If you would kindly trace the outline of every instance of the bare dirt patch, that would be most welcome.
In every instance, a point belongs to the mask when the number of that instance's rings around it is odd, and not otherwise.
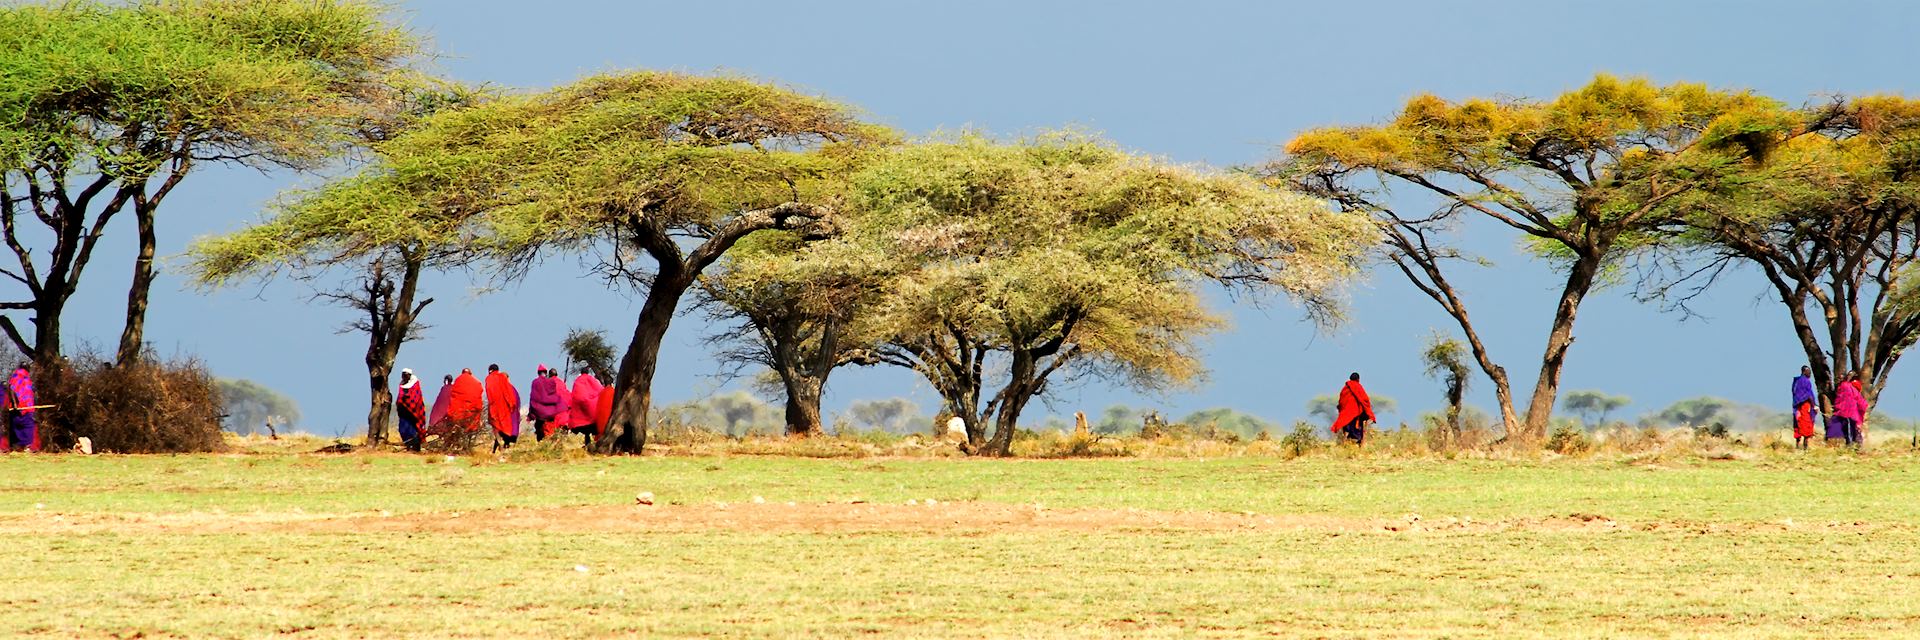
[[[922,532],[981,533],[1048,531],[1291,531],[1417,534],[1478,533],[1511,531],[1588,532],[1693,530],[1699,533],[1772,533],[1798,529],[1871,529],[1868,523],[1710,523],[1658,522],[1626,523],[1591,514],[1481,521],[1468,517],[1423,518],[1413,514],[1396,518],[1366,518],[1325,515],[1276,515],[1251,513],[1162,511],[1129,509],[1047,508],[1035,505],[975,502],[907,505],[859,503],[717,503],[690,505],[599,505],[550,508],[504,508],[470,512],[309,514],[297,512],[252,513],[64,514],[42,512],[0,516],[0,533],[163,533],[182,534],[268,532],[295,533],[496,533],[500,532],[617,533],[720,531],[791,533]]]
[[[676,532],[716,530],[775,532],[1125,530],[1242,530],[1247,529],[1378,530],[1374,520],[1316,516],[1275,516],[1214,512],[1175,512],[1126,509],[1057,509],[1028,505],[965,502],[918,505],[854,503],[768,503],[643,506],[637,505],[604,505],[550,508],[508,508],[479,511],[392,515],[379,512],[325,515],[290,513],[233,514],[207,513],[72,515],[35,513],[0,517],[0,532],[230,533],[235,532],[346,533],[416,532],[461,533],[516,531],[590,533]]]

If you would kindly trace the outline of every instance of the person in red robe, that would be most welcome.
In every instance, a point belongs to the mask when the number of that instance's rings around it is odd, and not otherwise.
[[[557,397],[557,405],[554,416],[549,425],[549,437],[565,431],[570,427],[572,399],[571,392],[567,386],[561,372],[558,368],[548,369],[548,377],[552,380],[555,393]]]
[[[604,437],[608,428],[616,394],[613,386],[607,386],[601,390],[592,415],[594,437]]]
[[[1360,382],[1360,375],[1356,372],[1351,374],[1341,391],[1338,400],[1338,413],[1331,428],[1335,433],[1339,433],[1350,439],[1357,445],[1364,445],[1365,425],[1376,420],[1368,394]]]
[[[447,420],[454,429],[472,433],[477,432],[485,419],[484,410],[484,393],[482,383],[472,374],[470,369],[463,369],[461,374],[455,379],[450,390]]]
[[[509,448],[516,442],[520,429],[520,395],[506,373],[500,371],[497,364],[491,364],[485,385],[485,393],[487,400],[487,420],[496,435],[494,447],[495,451],[504,446]]]

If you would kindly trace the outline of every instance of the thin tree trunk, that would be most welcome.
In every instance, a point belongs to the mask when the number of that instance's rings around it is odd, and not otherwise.
[[[116,362],[122,364],[138,362],[144,350],[144,331],[151,287],[155,277],[154,258],[157,241],[155,227],[156,212],[161,203],[182,180],[191,166],[191,157],[184,154],[184,146],[181,154],[176,154],[166,178],[149,195],[143,191],[148,180],[141,179],[131,196],[138,229],[138,247],[133,276],[129,290],[125,327],[121,339]]]
[[[693,283],[691,279],[663,273],[655,281],[649,291],[638,317],[634,333],[615,377],[615,398],[605,438],[612,453],[640,454],[644,452],[651,401],[651,386],[656,370],[660,346],[682,297]]]
[[[366,437],[367,446],[383,446],[388,442],[389,423],[393,415],[393,395],[388,386],[391,372],[391,350],[381,350],[386,353],[376,354],[376,347],[370,347],[367,359],[368,371],[368,379],[371,396],[369,411],[367,418],[368,429]]]
[[[1571,268],[1553,320],[1536,385],[1529,403],[1523,430],[1519,435],[1522,442],[1535,442],[1544,438],[1556,399],[1567,352],[1574,341],[1572,332],[1579,307],[1592,286],[1600,266],[1599,259],[1582,257],[1575,261]]]
[[[1447,423],[1449,428],[1449,442],[1457,442],[1463,430],[1462,425],[1462,417],[1465,387],[1463,379],[1457,378],[1448,382],[1446,393],[1448,405]]]
[[[144,328],[151,287],[155,276],[154,261],[157,243],[153,207],[145,202],[136,202],[135,211],[138,233],[138,248],[127,302],[124,328],[115,361],[122,366],[139,362],[144,351]]]
[[[408,250],[401,250],[402,273],[396,298],[389,298],[384,292],[391,293],[396,288],[385,280],[386,271],[381,263],[375,263],[369,276],[375,280],[371,288],[366,310],[369,314],[369,345],[365,356],[370,394],[367,439],[368,445],[382,445],[386,443],[395,414],[393,393],[389,384],[401,347],[412,338],[411,331],[420,313],[434,300],[430,298],[416,303],[419,277],[424,267],[418,254]]]

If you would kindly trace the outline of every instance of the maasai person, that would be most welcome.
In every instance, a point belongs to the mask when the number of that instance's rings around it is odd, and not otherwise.
[[[445,421],[449,412],[451,397],[450,391],[454,378],[451,374],[443,375],[443,385],[437,390],[433,406],[430,411],[426,425],[431,429],[440,425]]]
[[[1794,378],[1792,385],[1793,417],[1793,433],[1797,448],[1806,449],[1816,432],[1815,426],[1818,421],[1817,395],[1814,390],[1810,367],[1803,366],[1798,377]]]
[[[566,402],[556,390],[556,379],[550,376],[546,365],[540,364],[536,371],[536,376],[530,387],[529,398],[529,415],[537,441],[541,441],[553,431],[553,422],[557,416],[560,407]]]
[[[1860,424],[1865,418],[1867,407],[1857,373],[1847,373],[1842,379],[1836,390],[1833,413],[1842,420],[1844,442],[1849,446],[1857,448],[1861,446],[1861,433]]]
[[[611,415],[615,398],[614,386],[608,386],[603,388],[599,395],[593,414],[593,425],[591,434],[588,438],[604,438],[610,424]]]
[[[488,373],[485,385],[488,421],[496,436],[494,444],[495,452],[503,446],[510,447],[515,443],[519,434],[521,417],[520,410],[521,397],[506,373],[500,371],[497,363],[488,366]]]
[[[601,383],[593,376],[589,368],[583,368],[572,384],[570,414],[567,427],[572,431],[584,435],[590,445],[596,431],[594,419],[595,409],[603,393]]]
[[[554,416],[549,425],[549,435],[566,431],[570,426],[572,400],[571,393],[564,380],[560,369],[548,369],[548,376],[552,380],[558,404]]]
[[[1339,395],[1338,402],[1338,412],[1331,430],[1350,439],[1357,445],[1364,445],[1365,424],[1375,420],[1369,397],[1360,382],[1360,376],[1357,372],[1350,375]]]
[[[470,369],[463,369],[461,374],[455,379],[449,392],[451,396],[448,409],[447,420],[454,429],[470,433],[477,433],[485,420],[483,385],[472,373]]]
[[[36,420],[37,408],[28,364],[23,362],[17,366],[6,384],[4,407],[6,420],[4,437],[0,437],[0,452],[19,450],[37,452],[41,449]]]
[[[422,427],[427,424],[428,413],[424,401],[422,389],[412,370],[403,368],[397,397],[398,419],[398,431],[405,449],[411,451],[420,451],[422,446]]]

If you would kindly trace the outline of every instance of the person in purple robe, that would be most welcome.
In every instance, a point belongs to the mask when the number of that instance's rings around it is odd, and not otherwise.
[[[536,441],[542,441],[554,431],[555,423],[561,408],[566,401],[558,390],[558,378],[551,376],[548,368],[543,364],[538,367],[529,395],[529,416],[533,422]]]
[[[1797,449],[1806,449],[1815,433],[1815,426],[1818,422],[1817,397],[1811,377],[1810,367],[1803,366],[1799,376],[1794,379],[1792,385],[1793,417],[1793,433]]]
[[[6,421],[4,438],[0,438],[0,452],[18,450],[37,452],[41,449],[36,419],[38,407],[35,398],[28,363],[20,363],[6,383],[5,407]]]

